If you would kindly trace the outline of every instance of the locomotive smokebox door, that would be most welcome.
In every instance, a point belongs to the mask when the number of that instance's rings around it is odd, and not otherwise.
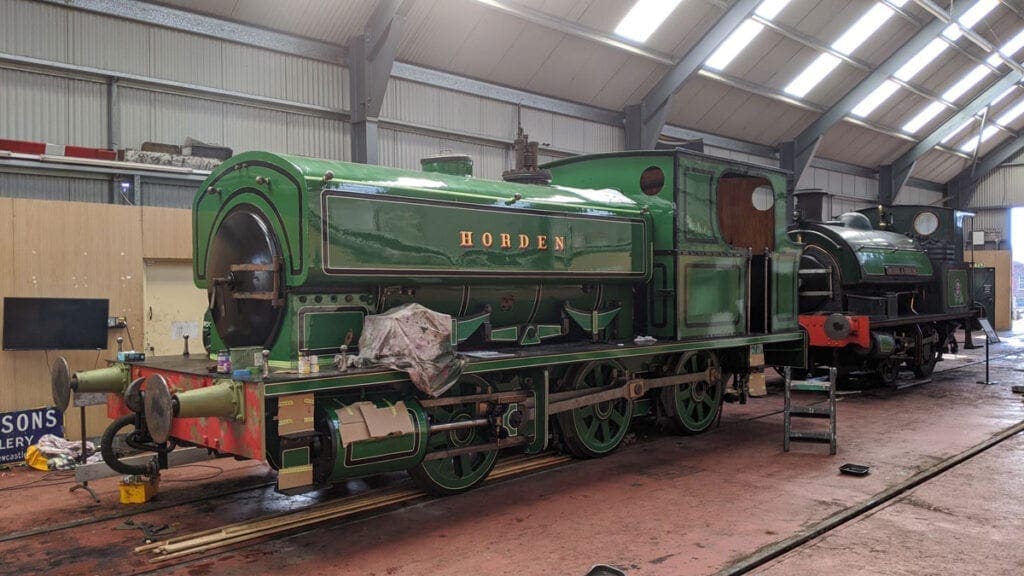
[[[280,251],[277,239],[262,213],[255,206],[244,204],[235,208],[225,216],[210,243],[206,273],[209,280],[210,308],[212,319],[223,342],[227,347],[262,346],[273,339],[279,326],[279,320],[284,308],[279,300],[280,286]]]

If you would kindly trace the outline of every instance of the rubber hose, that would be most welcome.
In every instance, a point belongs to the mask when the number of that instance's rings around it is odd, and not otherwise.
[[[125,463],[118,459],[113,447],[114,438],[119,431],[123,428],[130,425],[134,425],[136,416],[132,413],[121,417],[113,421],[109,427],[105,430],[100,442],[101,452],[104,462],[113,470],[119,473],[129,475],[142,475],[150,473],[150,467],[147,465],[134,465]]]

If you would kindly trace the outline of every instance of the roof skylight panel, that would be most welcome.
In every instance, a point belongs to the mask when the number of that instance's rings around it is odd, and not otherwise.
[[[949,44],[942,39],[936,38],[927,45],[906,63],[898,69],[894,76],[896,78],[903,81],[909,81],[914,78],[917,74],[949,47]]]
[[[911,134],[915,133],[939,114],[946,106],[939,102],[932,102],[902,127],[903,131]]]
[[[1017,86],[1011,86],[998,96],[989,103],[989,106],[994,106],[996,105],[1007,97],[1015,90]]]
[[[870,94],[866,97],[851,110],[852,114],[859,117],[866,117],[893,94],[899,87],[897,83],[891,80],[886,80]]]
[[[961,144],[960,150],[966,152],[972,152],[982,143],[988,140],[997,133],[999,129],[995,126],[989,125],[983,130],[981,135],[972,137],[962,145]]]
[[[854,51],[883,25],[895,12],[886,4],[876,3],[873,7],[853,24],[831,45],[832,49],[844,55],[849,55]],[[840,59],[831,53],[823,53],[802,71],[789,85],[784,88],[785,92],[794,96],[803,97],[838,66]]]
[[[1024,46],[1024,30],[1022,30],[1016,35],[999,48],[999,53],[1008,58],[1013,58],[1018,51]]]
[[[1011,108],[1005,111],[996,119],[994,124],[987,126],[980,135],[970,139],[960,147],[960,151],[971,152],[980,144],[988,140],[999,131],[999,126],[1008,126],[1020,117],[1024,112],[1024,99]]]
[[[682,1],[680,0],[638,0],[617,26],[614,32],[618,35],[637,42],[643,43],[653,34]]]
[[[910,81],[949,47],[949,43],[942,38],[935,38],[902,66],[897,71],[894,75],[896,79],[906,82]],[[960,25],[951,24],[941,34],[951,40],[955,40],[962,36],[961,26],[972,27],[998,5],[998,0],[980,0],[959,18]],[[883,103],[896,91],[896,86],[884,83],[856,106],[850,113],[862,117],[866,117]],[[1024,37],[1019,40],[1024,43]],[[928,123],[927,119],[922,124]],[[939,113],[935,112],[931,117]],[[1014,38],[1011,43],[1018,39]]]
[[[952,23],[943,30],[941,35],[952,41],[958,40],[963,34],[962,28],[971,28],[981,20],[999,4],[998,0],[980,0],[961,16],[957,23]]]
[[[809,65],[788,85],[783,89],[787,93],[799,97],[803,97],[832,71],[838,66],[840,59],[829,53],[822,53]]]
[[[953,131],[949,133],[946,137],[941,140],[941,144],[946,144],[955,138],[956,138],[959,133],[973,124],[976,118],[971,117],[963,123]]]
[[[1024,113],[1024,101],[1019,102],[1013,107],[1007,110],[996,119],[996,123],[1003,126],[1007,126],[1013,122]]]
[[[747,19],[730,34],[712,54],[705,63],[706,67],[721,71],[748,45],[752,42],[763,29],[764,25],[751,19]],[[755,14],[767,20],[773,20],[791,0],[764,0],[755,11]]]
[[[950,102],[954,102],[989,74],[990,70],[986,66],[978,65],[943,93],[942,98]]]
[[[996,68],[1003,63],[1004,59],[1012,59],[1015,55],[1024,45],[1024,30],[1023,30],[1008,41],[995,52],[986,59],[986,63]]]

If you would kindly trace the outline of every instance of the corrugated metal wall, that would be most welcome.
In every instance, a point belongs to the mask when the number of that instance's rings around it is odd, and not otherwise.
[[[481,178],[500,179],[502,171],[508,168],[508,147],[489,146],[462,140],[443,138],[426,134],[408,133],[382,127],[379,132],[380,138],[380,160],[382,164],[411,170],[420,170],[420,158],[442,152],[463,153],[471,155],[474,161],[474,175]]]
[[[743,152],[710,146],[705,146],[704,151],[708,154],[728,158],[734,160],[756,164],[769,166],[779,168],[779,161],[774,158],[768,158]]]
[[[997,236],[1004,242],[1003,248],[1008,248],[1013,231],[1011,225],[1010,208],[1024,206],[1024,165],[1020,164],[1024,153],[1017,153],[1002,167],[996,169],[983,177],[973,195],[967,209],[976,212],[975,229],[986,230],[986,236],[990,238]]]
[[[1001,207],[1024,206],[1024,166],[1017,165],[1002,168],[995,171],[989,175],[980,182],[971,202],[971,207]]]
[[[58,176],[0,172],[0,197],[7,197],[33,199],[56,200],[105,203],[109,201],[110,180],[75,177],[62,177]]]
[[[940,201],[944,198],[944,194],[940,192],[918,188],[911,186],[904,186],[896,200],[896,204],[942,205]]]
[[[107,106],[105,85],[92,82],[9,69],[0,69],[0,137],[19,139],[47,141],[57,143],[74,143],[85,146],[101,147],[106,145]]]
[[[198,186],[188,186],[159,182],[142,182],[142,190],[137,199],[137,204],[145,206],[152,206],[190,209]]]

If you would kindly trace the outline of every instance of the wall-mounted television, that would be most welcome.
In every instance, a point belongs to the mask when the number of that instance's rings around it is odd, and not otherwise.
[[[33,298],[5,297],[3,301],[3,350],[42,350],[105,349],[108,341],[107,324],[109,305],[109,299]]]

